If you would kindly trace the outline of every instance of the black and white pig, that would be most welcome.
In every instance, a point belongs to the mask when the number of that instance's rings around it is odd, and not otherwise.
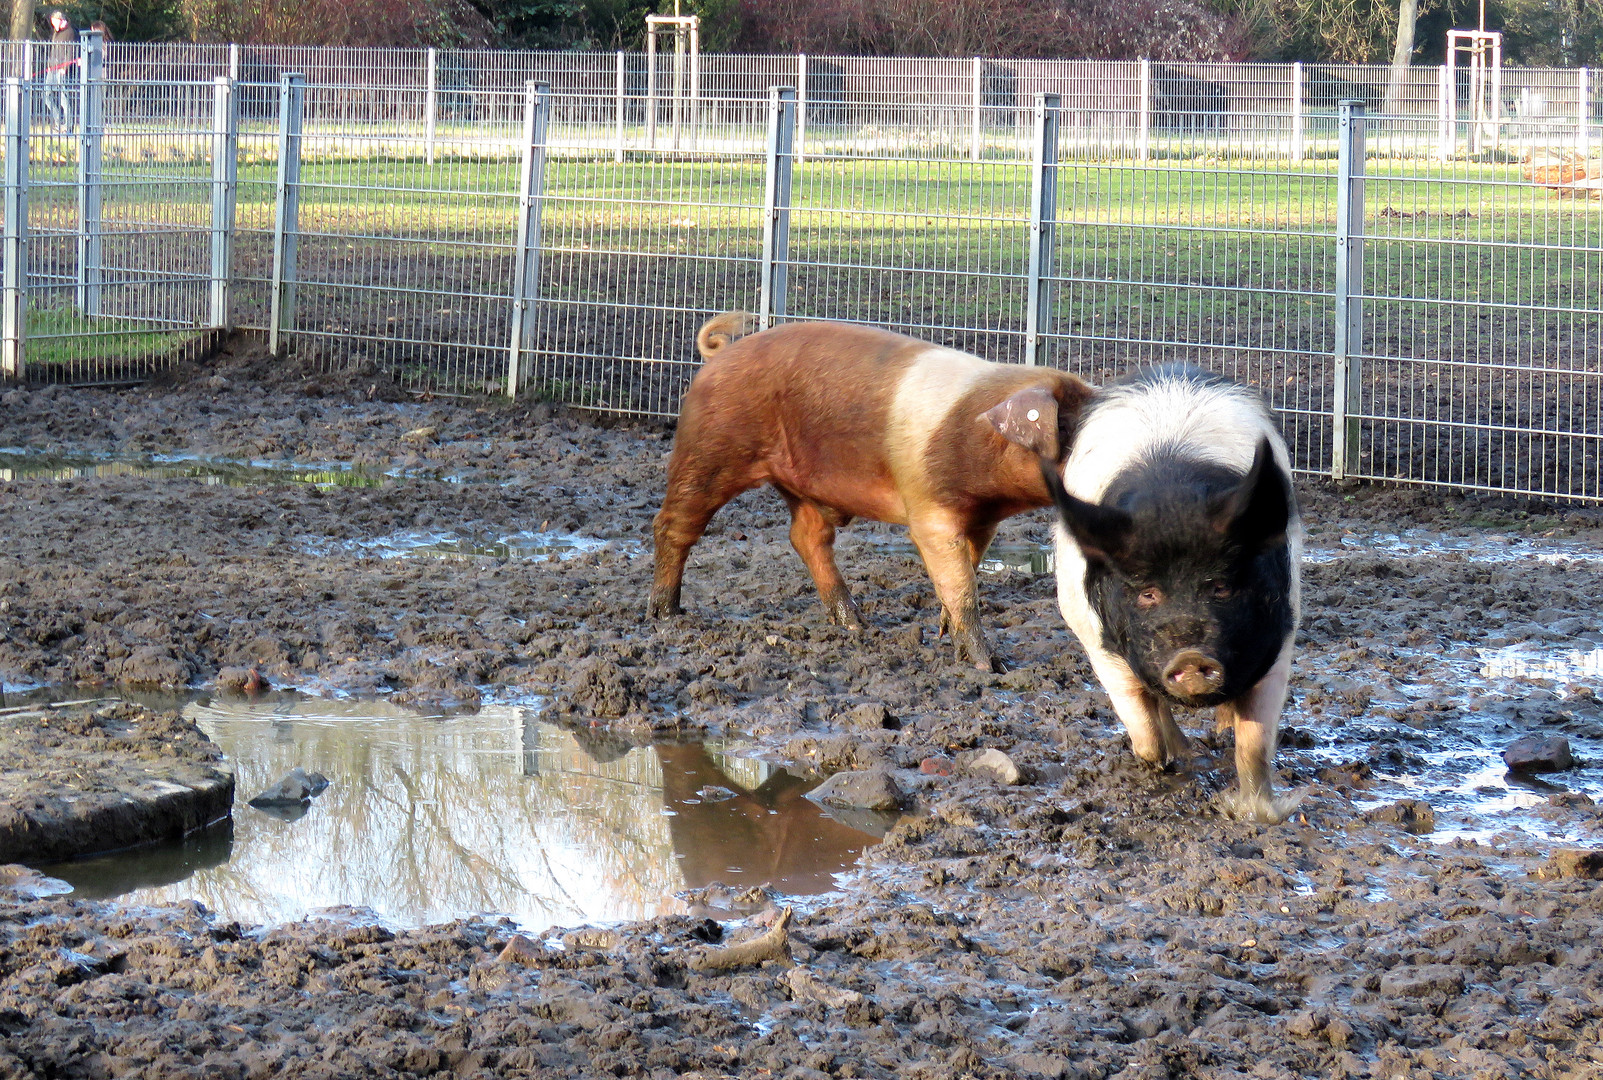
[[[1063,617],[1082,643],[1139,757],[1161,767],[1182,754],[1188,743],[1172,717],[1171,706],[1216,707],[1219,727],[1234,726],[1239,790],[1229,799],[1233,815],[1271,823],[1285,819],[1302,797],[1275,798],[1271,771],[1300,612],[1301,531],[1286,449],[1260,396],[1237,383],[1188,367],[1159,367],[1099,390],[1083,413],[1072,450],[1060,468],[1041,465],[1061,518],[1055,539],[1059,602]]]

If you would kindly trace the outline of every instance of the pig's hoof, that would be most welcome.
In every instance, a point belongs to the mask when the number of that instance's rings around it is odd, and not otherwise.
[[[1282,823],[1299,807],[1307,793],[1306,787],[1277,798],[1266,792],[1258,792],[1252,795],[1236,790],[1221,796],[1222,808],[1227,815],[1235,820],[1248,821],[1271,825]]]

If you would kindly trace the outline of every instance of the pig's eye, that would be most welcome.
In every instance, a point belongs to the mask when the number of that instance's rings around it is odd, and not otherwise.
[[[1137,594],[1136,601],[1138,607],[1146,609],[1155,607],[1161,604],[1165,597],[1161,589],[1151,586],[1143,589]]]
[[[1214,581],[1209,583],[1209,588],[1213,599],[1218,600],[1227,600],[1232,596],[1234,591],[1228,582]]]

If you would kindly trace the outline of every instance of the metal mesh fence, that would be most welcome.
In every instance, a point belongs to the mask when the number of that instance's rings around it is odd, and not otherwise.
[[[695,365],[694,331],[707,316],[736,307],[768,318],[874,322],[998,360],[1041,359],[1103,382],[1143,362],[1192,361],[1257,385],[1279,413],[1300,470],[1602,500],[1603,372],[1599,371],[1603,229],[1595,82],[1583,71],[1504,71],[1495,116],[1473,121],[1462,72],[1415,68],[1394,84],[1389,68],[821,57],[704,57],[690,78],[667,56],[557,54],[117,45],[107,50],[95,139],[85,136],[81,83],[47,87],[39,47],[0,49],[7,70],[29,72],[26,277],[28,377],[129,378],[206,344],[228,324],[264,331],[325,370],[384,370],[408,387],[439,392],[518,391],[595,409],[672,416]],[[1343,163],[1342,101],[1368,108],[1359,167]],[[233,143],[218,144],[214,78],[232,76]],[[45,91],[68,95],[81,123],[54,129]],[[230,192],[227,260],[219,265],[219,192]],[[218,177],[218,146],[232,147],[236,176]],[[296,85],[291,133],[284,95]]]

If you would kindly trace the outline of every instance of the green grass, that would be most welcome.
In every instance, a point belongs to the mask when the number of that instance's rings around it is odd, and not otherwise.
[[[122,318],[86,317],[73,310],[57,308],[38,308],[30,305],[27,314],[27,340],[26,363],[30,365],[67,365],[77,362],[125,362],[158,359],[175,352],[199,339],[208,331],[185,329],[172,330],[143,327]]]

